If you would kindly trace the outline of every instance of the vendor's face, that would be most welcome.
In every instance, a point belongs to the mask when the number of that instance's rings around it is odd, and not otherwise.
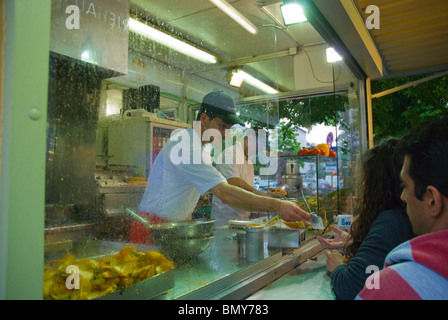
[[[208,129],[214,129],[218,130],[221,134],[222,139],[225,139],[226,131],[226,129],[230,129],[232,125],[230,124],[225,123],[221,118],[217,117],[216,117],[211,120],[210,119],[207,115],[203,115],[205,116],[201,118],[203,120],[201,124],[203,132]]]
[[[425,205],[425,197],[422,201],[418,199],[415,194],[415,187],[414,182],[411,178],[408,173],[411,159],[409,156],[405,156],[404,164],[401,171],[400,176],[403,185],[403,189],[400,199],[406,203],[406,208],[408,217],[411,222],[414,234],[421,235],[427,233],[429,228],[428,224],[430,220],[428,214],[428,209]]]

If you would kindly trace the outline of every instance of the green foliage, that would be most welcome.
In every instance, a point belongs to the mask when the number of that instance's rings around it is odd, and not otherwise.
[[[272,137],[274,138],[278,138],[278,150],[281,152],[291,152],[295,154],[301,147],[301,144],[296,140],[297,136],[297,133],[294,126],[291,121],[288,122],[280,121],[278,128],[278,137]]]
[[[350,129],[349,125],[345,123],[340,115],[348,109],[348,97],[339,94],[331,95],[332,94],[305,98],[290,99],[243,105],[238,107],[241,117],[253,127],[272,129],[277,126],[279,130],[279,151],[292,151],[300,149],[300,143],[296,142],[296,135],[294,128],[299,126],[309,128],[313,125],[322,123],[331,126],[339,125],[346,129]],[[373,99],[373,122],[374,142],[379,141],[389,136],[400,137],[409,130],[425,122],[448,114],[448,75],[394,93],[377,99]],[[404,77],[372,81],[372,92],[377,93],[429,76],[427,75],[418,75],[420,76]],[[339,136],[339,144],[341,151],[350,148],[345,140],[350,141],[349,137]],[[283,122],[279,120],[288,118],[289,122]]]
[[[346,110],[346,98],[340,95],[326,95],[322,96],[319,96],[302,99],[286,100],[279,102],[279,114],[280,118],[289,118],[293,125],[305,127],[310,127],[313,125],[322,123],[326,125],[333,126],[337,125],[340,120],[340,115],[339,113]]]
[[[375,142],[383,139],[388,136],[393,136],[400,137],[408,130],[413,128],[424,122],[437,118],[448,113],[448,77],[441,77],[394,93],[377,99],[373,99],[373,120],[374,140]],[[422,75],[420,76],[404,77],[373,81],[372,84],[372,92],[376,93],[402,85],[428,76],[429,75]]]
[[[339,95],[323,95],[306,98],[290,99],[252,104],[242,105],[238,106],[238,111],[242,119],[250,124],[254,128],[272,129],[277,127],[279,131],[278,141],[279,145],[279,151],[290,152],[297,152],[301,147],[300,143],[296,141],[297,134],[294,128],[301,127],[310,128],[312,125],[321,124],[332,126],[341,125],[340,112],[346,111],[347,105],[347,97]],[[281,119],[288,119],[289,121],[281,121]]]

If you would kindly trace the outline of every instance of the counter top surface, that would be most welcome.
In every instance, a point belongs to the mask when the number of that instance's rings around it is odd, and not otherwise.
[[[335,298],[331,288],[331,282],[325,265],[326,257],[323,251],[311,259],[309,259],[270,284],[245,299],[250,300],[334,300]]]
[[[175,268],[173,272],[173,287],[157,298],[165,300],[182,299],[214,299],[219,296],[220,292],[231,289],[235,284],[243,283],[255,275],[276,267],[286,260],[280,248],[268,248],[268,237],[265,233],[264,246],[264,260],[251,262],[239,256],[236,234],[240,229],[216,228],[214,238],[209,247],[201,254],[195,257],[180,261],[175,261]],[[252,295],[249,299],[273,299],[273,297],[283,296],[295,299],[312,299],[318,297],[325,299],[332,299],[328,275],[326,277],[325,259],[320,258],[316,261],[309,260],[299,266],[273,282],[268,287]],[[77,258],[101,256],[117,252],[123,247],[130,244],[126,242],[96,240],[74,247],[72,254]],[[158,247],[154,245],[133,244],[137,250],[146,251],[159,251]],[[140,298],[145,300],[145,292],[140,292]],[[293,294],[290,290],[302,292]],[[284,292],[281,296],[278,292]]]
[[[217,228],[215,232],[214,238],[208,249],[197,257],[182,261],[175,261],[175,282],[174,286],[167,295],[167,299],[177,299],[185,296],[189,299],[188,294],[202,288],[221,280],[222,285],[226,283],[226,278],[230,277],[234,277],[238,278],[238,273],[243,271],[250,267],[257,269],[257,267],[263,268],[265,264],[270,262],[275,263],[281,259],[281,249],[271,249],[267,247],[267,238],[265,241],[264,260],[252,262],[239,258],[236,236],[238,230],[234,229],[221,229]],[[242,279],[246,275],[241,275]]]

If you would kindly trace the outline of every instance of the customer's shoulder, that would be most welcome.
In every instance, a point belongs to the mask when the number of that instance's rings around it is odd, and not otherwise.
[[[401,208],[395,208],[391,209],[385,210],[379,213],[377,217],[376,222],[400,222],[405,215],[406,215],[405,211]]]
[[[398,229],[402,228],[404,226],[410,225],[407,217],[405,211],[400,208],[391,209],[380,212],[375,220],[372,225],[372,229],[379,229],[385,232],[389,231],[394,232]]]

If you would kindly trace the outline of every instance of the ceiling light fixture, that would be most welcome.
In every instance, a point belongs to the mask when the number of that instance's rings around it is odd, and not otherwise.
[[[239,87],[241,86],[243,82],[247,82],[250,85],[266,93],[271,94],[276,94],[280,92],[259,80],[247,73],[241,70],[233,72],[233,74],[230,83],[230,85],[234,86]]]
[[[130,30],[162,44],[184,54],[192,57],[203,62],[209,63],[213,64],[217,62],[217,58],[210,54],[193,46],[171,36],[132,18],[129,18],[128,26]]]
[[[297,3],[293,0],[285,0],[281,6],[280,4],[280,7],[285,25],[290,25],[299,23],[307,21],[307,19],[304,13],[303,7]]]
[[[249,32],[255,35],[256,34],[258,33],[258,28],[250,21],[232,6],[227,2],[224,0],[210,0],[210,3],[211,2],[229,16]]]
[[[230,81],[230,85],[236,87],[240,88],[244,80],[244,77],[242,72],[241,72],[236,71],[232,73],[232,76]]]
[[[343,60],[342,59],[342,58],[332,47],[326,49],[327,62],[330,63],[332,63]]]

